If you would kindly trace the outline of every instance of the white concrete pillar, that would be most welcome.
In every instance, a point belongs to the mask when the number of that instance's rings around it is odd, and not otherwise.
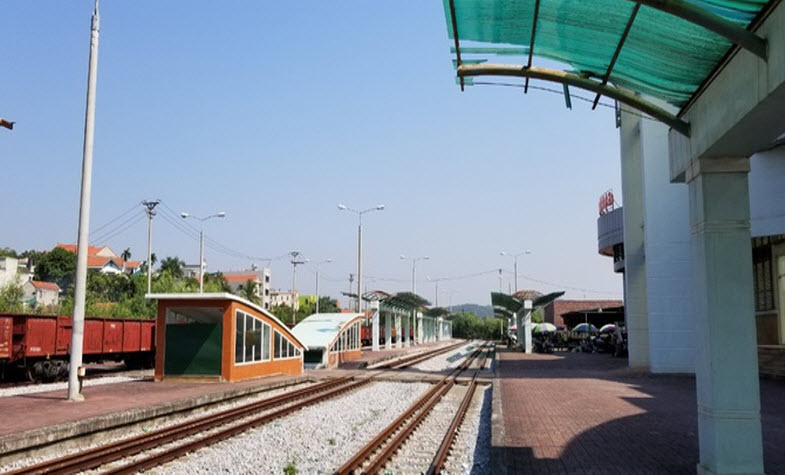
[[[372,315],[372,332],[371,336],[372,342],[372,351],[379,351],[380,321],[379,323],[380,315],[379,301],[373,301],[370,303],[373,314]]]
[[[533,303],[531,300],[525,300],[524,305],[522,310],[525,312],[523,319],[523,327],[524,335],[523,348],[525,353],[530,354],[532,353],[532,321],[531,323]]]
[[[389,311],[385,313],[385,349],[391,349],[392,347],[391,338],[392,340],[392,325],[391,314]]]
[[[689,191],[693,278],[693,295],[697,326],[696,377],[700,458],[698,472],[717,474],[741,473],[750,474],[763,473],[763,461],[756,329],[754,307],[748,178],[749,161],[746,157],[720,159],[699,159],[691,164],[686,174]]]
[[[398,313],[396,313],[394,319],[395,317],[395,329],[396,339],[395,348],[402,348],[402,343],[401,320],[401,315]]]
[[[523,326],[522,313],[513,313],[513,319],[515,323],[516,329],[517,345],[519,348],[523,348],[525,338],[524,335],[524,330]]]
[[[404,317],[404,327],[402,336],[402,340],[405,347],[410,347],[410,324],[411,314],[407,313]]]
[[[650,365],[649,330],[647,303],[646,267],[644,239],[643,169],[640,127],[636,116],[628,112],[623,107],[620,133],[624,240],[625,264],[625,316],[628,333],[628,363],[630,367],[648,370]]]

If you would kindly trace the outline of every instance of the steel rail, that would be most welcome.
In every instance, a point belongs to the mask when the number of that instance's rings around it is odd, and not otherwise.
[[[476,380],[479,373],[484,367],[489,353],[492,349],[488,349],[479,362],[478,367],[473,376],[466,393],[447,431],[433,460],[426,473],[428,475],[434,475],[441,473],[448,456],[453,443],[470,405],[476,390],[477,384]]]
[[[186,454],[227,439],[259,426],[297,411],[303,408],[326,400],[343,393],[367,384],[372,380],[368,378],[335,388],[273,412],[255,418],[212,434],[138,461],[133,462],[117,469],[107,471],[106,473],[114,475],[128,475],[152,468],[180,457]]]
[[[456,368],[419,399],[335,472],[340,475],[352,474],[361,469],[364,463],[372,457],[381,448],[379,455],[372,459],[367,469],[362,473],[375,473],[381,469],[430,412],[430,411],[453,386],[458,375],[470,367],[473,362],[487,345],[483,344]]]
[[[466,342],[459,342],[452,345],[440,348],[420,354],[409,356],[379,367],[379,368],[394,369],[398,369],[412,365],[458,348],[466,344]]]
[[[12,475],[30,474],[71,473],[91,469],[163,444],[213,428],[217,425],[230,423],[279,404],[290,402],[319,393],[348,382],[352,378],[347,377],[321,383],[289,393],[283,394],[188,421],[155,431],[119,441],[82,452],[76,453],[10,472]]]

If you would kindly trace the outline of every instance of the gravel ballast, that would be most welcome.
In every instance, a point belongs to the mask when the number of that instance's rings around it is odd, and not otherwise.
[[[6,472],[33,465],[55,458],[67,455],[91,448],[136,436],[145,433],[172,426],[187,421],[192,420],[212,414],[298,390],[308,387],[315,383],[303,383],[296,385],[263,391],[248,397],[243,397],[202,410],[185,416],[167,420],[156,420],[148,421],[133,428],[130,428],[121,435],[103,438],[100,442],[81,445],[75,448],[60,450],[53,454],[22,459],[0,466],[0,473]]]
[[[453,444],[452,450],[446,461],[443,473],[448,474],[463,474],[482,475],[490,473],[491,424],[492,406],[491,402],[492,394],[492,386],[478,386],[475,392],[472,403],[469,408]]]
[[[150,473],[167,474],[220,473],[282,473],[287,465],[294,467],[302,474],[323,473],[332,473],[350,458],[408,407],[430,387],[426,383],[412,383],[377,382],[343,396],[301,410],[283,418],[207,448],[202,449],[190,455],[155,469]]]

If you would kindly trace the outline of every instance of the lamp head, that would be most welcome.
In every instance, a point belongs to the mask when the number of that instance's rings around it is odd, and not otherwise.
[[[346,210],[347,208],[347,206],[343,204],[338,204],[338,209],[341,210]]]
[[[531,250],[527,250],[526,249],[525,254],[531,254],[532,251]]]
[[[500,254],[501,256],[505,256],[508,254],[504,251],[501,251]]]
[[[187,218],[189,215],[189,213],[184,212],[180,212],[182,213],[180,214],[183,219]]]
[[[381,204],[377,205],[376,209],[379,210],[383,210],[385,209],[385,205],[384,204]]]
[[[406,258],[406,256],[402,254],[399,256],[401,260],[405,260]]]
[[[430,259],[429,256],[424,256],[423,260],[428,260]]]
[[[324,262],[328,263],[332,263],[333,260],[331,258],[329,259],[328,259]]]
[[[217,212],[217,217],[222,218],[224,218],[226,216],[226,212],[222,211],[218,213]]]

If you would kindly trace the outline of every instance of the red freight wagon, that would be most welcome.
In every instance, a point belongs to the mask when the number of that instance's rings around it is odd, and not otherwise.
[[[4,375],[8,371],[23,371],[31,379],[53,379],[65,376],[68,370],[72,328],[72,318],[68,316],[56,316],[21,314],[0,314],[0,375]],[[141,320],[88,318],[85,320],[83,350],[84,362],[117,361],[124,360],[128,367],[151,366],[154,356],[154,328],[155,324],[153,320]]]

